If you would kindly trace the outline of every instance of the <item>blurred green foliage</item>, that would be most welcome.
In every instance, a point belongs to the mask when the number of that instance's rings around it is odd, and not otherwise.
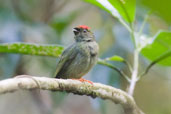
[[[145,6],[145,7],[158,15],[163,19],[170,24],[171,24],[171,18],[170,13],[171,9],[170,4],[171,4],[171,0],[161,0],[163,1],[159,0],[141,0],[137,1],[140,2],[140,5]]]
[[[71,24],[76,17],[77,17],[78,13],[79,12],[72,12],[71,14],[64,17],[54,17],[51,21],[49,25],[60,35],[62,35],[62,32],[67,28],[69,24]]]

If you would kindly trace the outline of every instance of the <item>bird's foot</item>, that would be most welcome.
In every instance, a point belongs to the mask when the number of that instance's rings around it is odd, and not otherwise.
[[[75,80],[79,80],[81,82],[87,82],[91,84],[92,86],[93,84],[94,83],[90,81],[82,78],[78,79],[72,79]]]
[[[82,82],[87,82],[93,85],[93,81],[92,83],[91,81],[81,78],[78,80]]]

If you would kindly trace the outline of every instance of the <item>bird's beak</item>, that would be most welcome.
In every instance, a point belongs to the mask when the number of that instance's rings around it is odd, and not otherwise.
[[[81,30],[78,28],[74,28],[73,31],[76,36],[79,32]]]

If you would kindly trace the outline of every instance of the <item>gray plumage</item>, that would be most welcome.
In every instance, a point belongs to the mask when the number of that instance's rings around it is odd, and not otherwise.
[[[93,33],[88,30],[88,29],[78,27],[73,29],[75,29],[74,33],[75,35],[75,40],[76,42],[66,49],[64,51],[61,56],[57,66],[56,73],[56,78],[61,78],[65,79],[70,78],[78,79],[85,75],[87,73],[88,73],[91,68],[96,64],[98,57],[98,52],[99,48],[98,45],[95,40],[94,37]]]

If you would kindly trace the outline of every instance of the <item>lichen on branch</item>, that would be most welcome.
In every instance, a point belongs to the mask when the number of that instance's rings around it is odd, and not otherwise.
[[[58,79],[43,77],[36,77],[25,75],[21,75],[14,78],[8,79],[0,81],[0,94],[11,92],[13,92],[21,89],[26,90],[39,89],[53,91],[65,91],[69,93],[74,93],[74,94],[91,96],[93,98],[100,97],[98,98],[106,99],[110,100],[117,104],[121,104],[125,112],[125,114],[143,114],[143,113],[137,106],[133,98],[130,96],[125,92],[119,89],[117,89],[113,87],[105,85],[99,83],[95,83],[92,85],[86,82],[84,83],[80,82],[80,81],[68,79],[66,80],[62,79]]]

